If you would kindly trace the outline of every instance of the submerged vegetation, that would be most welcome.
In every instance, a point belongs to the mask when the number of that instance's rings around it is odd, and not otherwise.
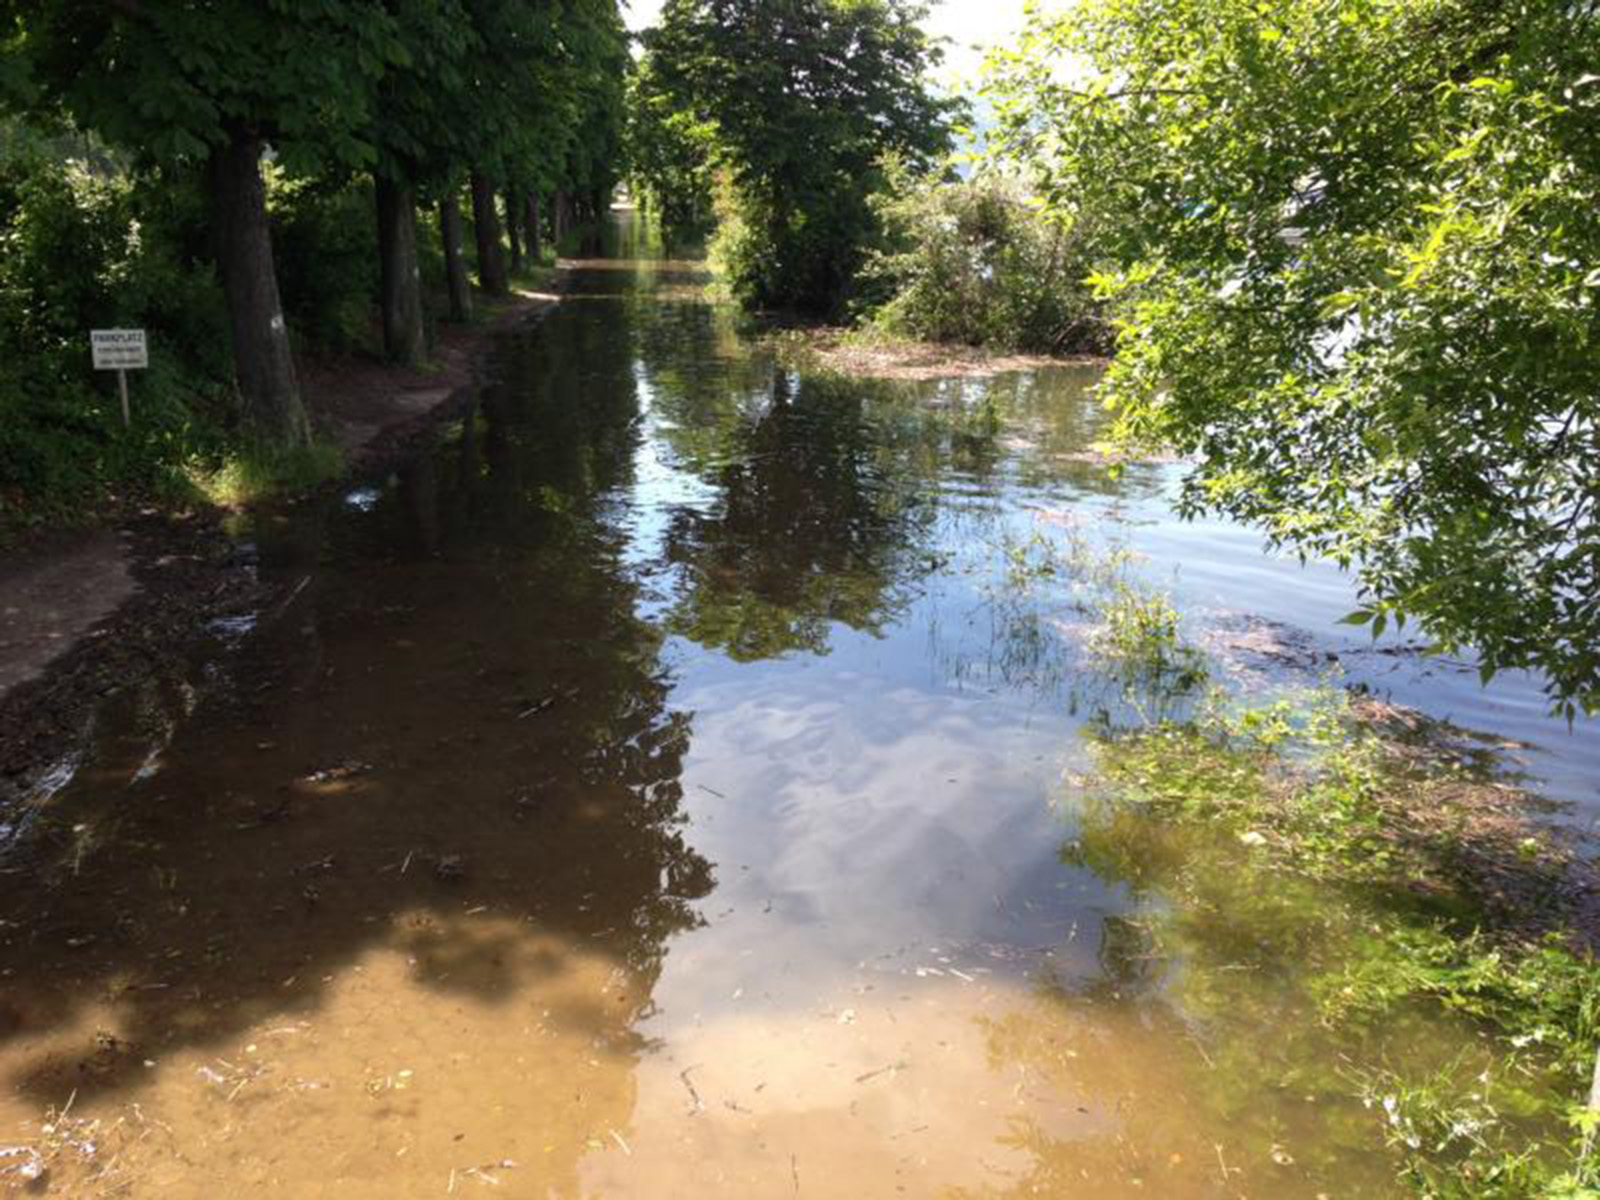
[[[1538,800],[1502,778],[1495,754],[1459,730],[1342,688],[1335,677],[1267,699],[1231,686],[1185,631],[1169,597],[1140,579],[1125,547],[1098,547],[1071,528],[1062,544],[1041,536],[1006,547],[1011,589],[1061,589],[1090,623],[1080,639],[1091,665],[1115,683],[1120,704],[1103,703],[1091,729],[1092,771],[1076,779],[1067,811],[1076,828],[1065,859],[1132,888],[1139,911],[1126,919],[1138,973],[1171,995],[1193,1028],[1211,1075],[1206,1102],[1223,1106],[1277,1088],[1285,1105],[1307,1104],[1344,1131],[1317,1151],[1329,1155],[1385,1143],[1403,1180],[1422,1196],[1579,1196],[1600,1192],[1600,1163],[1589,1150],[1600,1115],[1589,1093],[1600,1029],[1600,965],[1585,917],[1597,880],[1572,840],[1537,822]],[[1281,1127],[1253,1129],[1265,1154],[1290,1156]]]
[[[1600,1166],[1585,1150],[1597,1115],[1587,1102],[1600,1023],[1600,970],[1573,903],[1567,856],[1493,783],[1438,763],[1423,768],[1335,691],[1298,705],[1208,713],[1197,720],[1102,734],[1069,859],[1127,878],[1149,906],[1140,926],[1155,962],[1166,963],[1175,997],[1224,1071],[1241,1074],[1222,1089],[1279,1087],[1367,1117],[1365,1141],[1381,1132],[1403,1177],[1423,1195],[1482,1196],[1575,1195],[1600,1186]],[[1267,1024],[1277,1032],[1270,1050],[1258,1043]]]

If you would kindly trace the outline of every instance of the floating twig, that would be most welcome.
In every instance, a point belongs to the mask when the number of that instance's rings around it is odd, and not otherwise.
[[[897,1071],[907,1065],[902,1061],[889,1064],[857,1076],[854,1081],[859,1084],[863,1083],[883,1074]]]
[[[704,1110],[704,1105],[698,1092],[689,1077],[691,1071],[698,1068],[698,1063],[685,1068],[678,1074],[691,1096],[693,1104],[691,1114],[700,1112]]]

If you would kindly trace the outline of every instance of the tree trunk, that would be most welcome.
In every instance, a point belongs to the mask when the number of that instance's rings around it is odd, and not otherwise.
[[[392,361],[410,366],[420,365],[425,356],[423,312],[416,242],[415,200],[413,189],[378,176],[375,180],[381,274],[381,305],[385,356]]]
[[[558,255],[566,232],[568,209],[565,193],[558,190],[553,193],[552,202],[552,237]]]
[[[473,171],[471,178],[475,235],[478,253],[478,272],[480,285],[485,292],[494,295],[506,295],[509,289],[504,250],[494,192],[485,176]]]
[[[301,448],[311,442],[309,422],[300,392],[276,280],[260,163],[260,139],[240,135],[212,152],[208,166],[216,254],[228,309],[236,378],[243,401],[245,424],[265,445],[282,448]]]
[[[540,215],[538,196],[537,191],[529,191],[524,198],[525,206],[523,216],[525,231],[526,254],[535,266],[539,262],[541,254],[541,237],[539,225]]]
[[[505,194],[505,221],[510,250],[510,269],[513,274],[520,273],[523,263],[523,253],[521,237],[521,222],[519,218],[518,190],[511,188]]]
[[[462,251],[462,220],[457,196],[453,193],[442,199],[439,206],[440,232],[444,250],[449,298],[449,313],[452,321],[463,323],[471,320],[473,308],[471,288]]]

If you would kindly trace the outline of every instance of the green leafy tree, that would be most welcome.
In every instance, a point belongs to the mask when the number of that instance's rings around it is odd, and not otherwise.
[[[575,117],[566,124],[569,131],[563,184],[580,196],[589,219],[597,222],[608,209],[612,192],[625,171],[626,81],[630,60],[628,36],[614,0],[573,0],[561,40],[566,52],[562,64],[567,85],[574,97]]]
[[[463,103],[459,109],[465,151],[462,162],[470,185],[479,283],[489,294],[504,294],[509,288],[509,271],[497,198],[501,189],[511,184],[530,147],[530,130],[551,100],[539,67],[548,62],[557,39],[557,4],[549,0],[466,0],[466,7],[481,48],[474,61]]]
[[[928,165],[948,150],[950,104],[930,92],[927,75],[940,53],[918,25],[925,9],[903,0],[667,0],[659,27],[643,35],[653,77],[693,123],[714,126],[715,162],[729,173],[733,219],[724,222],[719,255],[732,289],[745,303],[826,313],[842,307],[876,225],[866,200],[882,183],[881,159],[892,152],[914,167]]]
[[[372,164],[381,273],[380,303],[386,356],[415,366],[426,352],[423,297],[418,266],[416,219],[418,190],[453,192],[467,147],[462,118],[472,77],[471,65],[483,47],[462,0],[389,0],[405,53],[401,62],[391,66],[379,82],[370,136],[377,153]],[[460,232],[443,231],[459,257]]]
[[[199,6],[123,1],[104,3],[9,0],[0,11],[0,24],[13,31],[5,42],[7,92],[42,107],[63,108],[79,123],[150,164],[204,167],[210,201],[210,222],[230,319],[235,370],[247,425],[265,442],[292,447],[310,439],[281,307],[267,220],[261,161],[266,146],[289,168],[300,171],[371,164],[370,117],[376,81],[406,54],[393,14],[378,0],[278,0],[270,5],[223,0]]]
[[[629,169],[633,191],[646,203],[669,233],[704,231],[711,218],[714,182],[713,166],[716,126],[679,105],[663,83],[653,55],[640,57],[629,76],[627,134]]]
[[[1036,15],[1017,50],[996,57],[992,86],[1007,152],[1029,166],[1050,209],[1066,221],[1101,214],[1102,248],[1114,264],[1096,282],[1119,314],[1119,349],[1105,386],[1129,442],[1171,444],[1194,458],[1182,500],[1187,510],[1221,509],[1264,526],[1275,542],[1358,567],[1366,601],[1357,621],[1418,619],[1439,646],[1475,646],[1485,669],[1537,668],[1566,713],[1600,708],[1600,412],[1595,349],[1600,343],[1600,17],[1593,2],[1541,0],[1082,0],[1058,15]]]
[[[506,193],[509,221],[526,236],[531,220],[526,197],[583,190],[595,207],[595,195],[606,195],[621,172],[622,91],[627,59],[627,36],[614,0],[464,0],[484,51],[475,61],[469,97],[460,114],[466,128],[480,279],[487,291],[503,291],[508,286],[497,195]]]

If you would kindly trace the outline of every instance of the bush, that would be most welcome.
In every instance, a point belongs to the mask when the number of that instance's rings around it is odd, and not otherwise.
[[[0,160],[0,536],[41,520],[71,518],[115,489],[152,490],[179,486],[184,462],[220,447],[220,428],[229,420],[227,341],[223,302],[212,272],[193,255],[189,206],[199,198],[182,180],[154,179],[140,183],[60,158],[47,141],[12,142]],[[123,325],[147,328],[150,335],[150,368],[132,378],[134,426],[123,429],[114,375],[91,370],[88,330]]]
[[[1106,351],[1110,342],[1108,327],[1084,280],[1090,271],[1082,250],[1086,240],[1044,219],[1012,180],[991,173],[960,181],[918,180],[891,166],[891,187],[873,200],[883,231],[883,248],[872,255],[865,269],[864,292],[880,300],[869,319],[893,334],[925,340],[1054,353]]]
[[[852,295],[866,247],[876,238],[876,221],[863,191],[872,181],[845,182],[808,194],[800,204],[786,209],[749,187],[741,188],[725,180],[718,183],[715,202],[718,224],[708,250],[712,267],[732,296],[747,308],[828,317],[839,315]]]

